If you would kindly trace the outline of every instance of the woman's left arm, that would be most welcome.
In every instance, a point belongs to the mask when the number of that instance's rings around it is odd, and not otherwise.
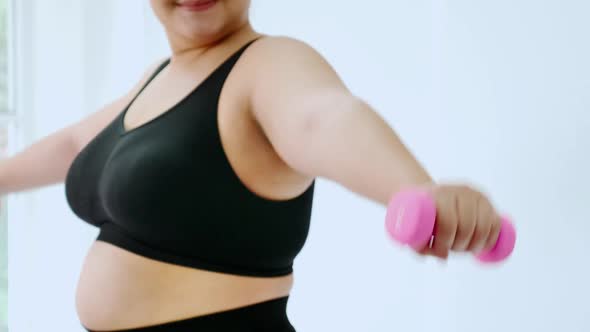
[[[501,217],[484,194],[466,185],[437,185],[383,119],[365,102],[351,94],[334,71],[318,53],[304,43],[292,39],[271,37],[257,42],[250,58],[257,62],[251,75],[252,81],[249,93],[252,113],[280,157],[295,170],[313,177],[324,177],[339,183],[350,190],[386,206],[393,195],[404,187],[420,187],[430,192],[436,204],[436,221],[434,229],[434,240],[431,245],[421,249],[420,253],[446,259],[451,251],[468,251],[477,252],[494,247],[499,236],[501,225]]]
[[[252,82],[249,95],[251,112],[278,154],[289,166],[300,173],[315,177],[323,177],[339,183],[348,189],[379,203],[386,205],[393,194],[402,187],[431,183],[432,179],[404,145],[392,129],[368,104],[351,93],[328,63],[312,48],[296,40],[283,37],[271,37],[259,41],[254,45],[248,61],[256,61],[256,71],[250,75]]]

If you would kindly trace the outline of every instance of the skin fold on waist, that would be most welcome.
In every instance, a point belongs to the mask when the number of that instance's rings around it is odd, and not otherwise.
[[[199,316],[256,303],[288,295],[293,285],[293,275],[274,277],[257,277],[243,276],[207,271],[161,262],[137,255],[101,241],[96,241],[91,246],[85,259],[76,292],[76,310],[83,325],[94,330],[104,330],[123,329],[149,325]]]

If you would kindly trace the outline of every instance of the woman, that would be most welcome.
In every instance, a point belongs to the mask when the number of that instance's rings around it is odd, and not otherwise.
[[[433,193],[438,211],[434,242],[419,253],[446,259],[450,251],[479,251],[490,248],[498,238],[500,219],[486,196],[467,186],[436,184],[372,108],[349,91],[326,61],[307,44],[292,38],[265,36],[254,31],[249,22],[250,0],[151,0],[152,8],[165,29],[172,52],[170,57],[153,65],[130,92],[95,113],[48,136],[0,164],[0,191],[9,193],[64,181],[67,201],[78,217],[101,230],[86,257],[77,287],[76,306],[81,323],[89,331],[295,331],[286,314],[287,299],[293,284],[292,262],[305,243],[312,206],[314,178],[321,177],[338,182],[345,187],[385,206],[393,194],[406,186],[419,186]]]

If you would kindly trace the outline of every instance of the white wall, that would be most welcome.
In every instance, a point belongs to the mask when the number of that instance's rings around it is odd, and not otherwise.
[[[423,261],[390,243],[383,231],[383,209],[327,181],[318,182],[311,232],[306,244],[295,264],[295,284],[288,310],[297,331],[538,331],[585,331],[590,322],[588,249],[584,234],[590,230],[585,203],[588,199],[590,130],[590,46],[587,41],[589,3],[585,1],[415,1],[252,1],[254,26],[262,32],[295,36],[312,44],[329,60],[354,92],[368,100],[398,132],[436,179],[466,180],[482,187],[502,209],[513,217],[519,232],[516,251],[508,263],[495,268],[484,268],[467,257],[453,257],[445,267],[432,260]],[[142,0],[87,2],[55,0],[33,2],[32,57],[31,108],[35,139],[87,114],[128,88],[148,64],[166,53],[168,45]],[[81,331],[74,309],[74,290],[82,260],[97,231],[77,220],[67,208],[62,185],[18,195],[29,200],[11,220],[10,260],[10,326],[13,331],[59,330]]]

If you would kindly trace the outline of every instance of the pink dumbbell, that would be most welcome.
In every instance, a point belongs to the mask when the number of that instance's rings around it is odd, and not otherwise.
[[[423,248],[428,244],[433,234],[436,217],[436,205],[430,194],[424,191],[413,189],[409,189],[400,192],[393,197],[390,202],[387,209],[385,227],[387,232],[392,239],[403,244],[408,245],[416,250]],[[495,246],[490,250],[479,254],[475,257],[481,262],[490,263],[499,262],[507,258],[512,252],[515,245],[516,233],[514,226],[505,216],[502,221],[499,237]]]

